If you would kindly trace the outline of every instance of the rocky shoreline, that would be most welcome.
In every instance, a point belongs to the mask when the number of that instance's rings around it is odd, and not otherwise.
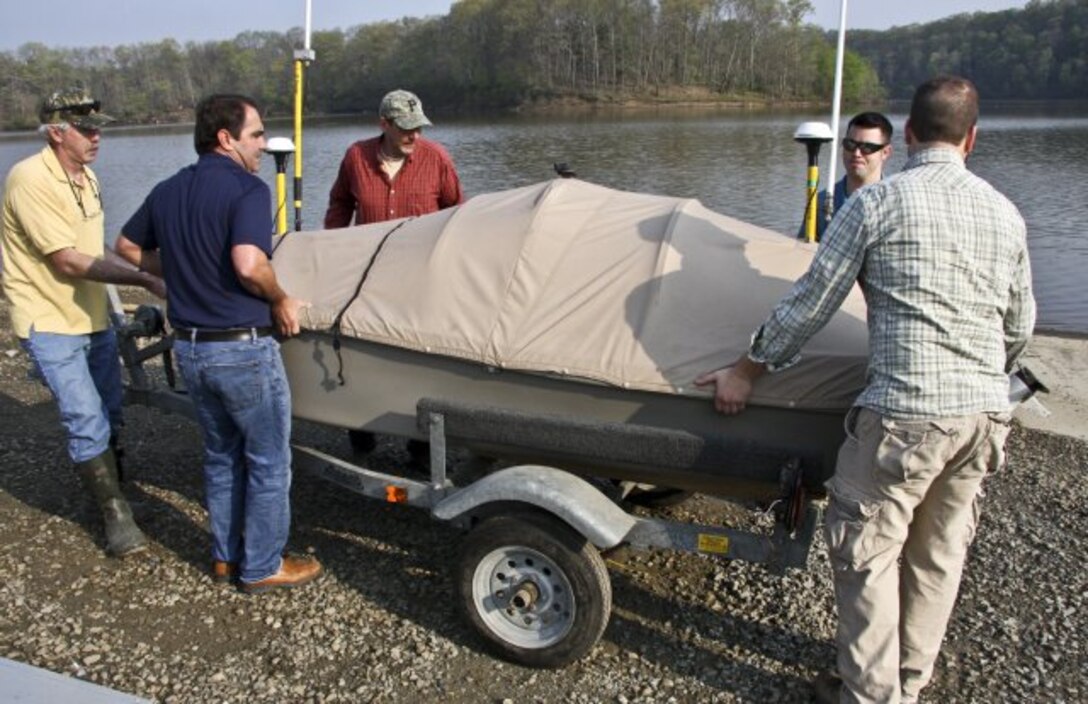
[[[418,510],[371,502],[300,471],[293,484],[293,547],[320,555],[329,572],[320,582],[296,591],[250,597],[211,581],[206,572],[207,542],[201,498],[199,433],[190,421],[146,409],[130,408],[126,433],[129,496],[153,547],[144,557],[114,561],[102,555],[96,514],[79,494],[78,481],[67,462],[55,410],[45,390],[25,379],[25,362],[6,324],[6,301],[0,301],[0,532],[0,656],[161,702],[687,702],[810,702],[809,680],[832,661],[833,604],[826,551],[818,539],[808,569],[777,576],[758,566],[669,552],[633,552],[611,555],[608,564],[614,590],[614,614],[601,642],[587,658],[559,671],[532,670],[493,659],[457,613],[453,572],[461,536]],[[927,702],[1076,702],[1088,699],[1082,668],[1088,652],[1088,569],[1088,443],[1079,439],[1018,426],[1010,437],[1009,467],[989,480],[983,516],[947,640]],[[758,514],[700,496],[669,514],[748,525],[761,521]],[[349,452],[343,433],[301,422],[295,430],[307,443],[336,452]],[[383,440],[371,463],[386,470],[408,461],[402,444]]]

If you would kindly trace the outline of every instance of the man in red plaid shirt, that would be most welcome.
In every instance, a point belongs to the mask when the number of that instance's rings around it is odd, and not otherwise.
[[[421,136],[422,128],[432,124],[424,114],[421,102],[415,94],[404,90],[396,90],[387,94],[381,102],[379,112],[381,135],[356,142],[349,147],[344,157],[336,180],[331,190],[324,225],[326,229],[345,227],[353,224],[363,224],[426,214],[459,204],[464,200],[459,179],[452,160],[442,146]]]
[[[326,229],[345,227],[353,224],[363,224],[423,215],[460,204],[464,199],[459,179],[452,160],[441,145],[421,137],[422,128],[433,123],[425,116],[420,99],[410,91],[396,90],[385,95],[378,110],[381,135],[356,142],[348,148],[331,191],[324,223]],[[353,448],[361,454],[373,450],[377,442],[370,431],[352,430],[349,435]],[[427,443],[409,439],[407,449],[415,464],[424,466],[429,451]]]

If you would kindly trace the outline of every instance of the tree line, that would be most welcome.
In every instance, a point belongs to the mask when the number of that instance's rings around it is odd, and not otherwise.
[[[317,57],[306,73],[306,110],[310,115],[372,112],[383,93],[396,86],[420,92],[430,108],[453,110],[512,108],[570,100],[596,103],[681,100],[758,102],[827,100],[832,88],[836,36],[802,21],[812,8],[808,0],[460,0],[443,16],[376,23],[314,33],[311,43]],[[243,32],[231,40],[180,43],[172,39],[119,47],[53,48],[34,43],[0,55],[0,129],[27,129],[37,125],[37,108],[45,92],[72,84],[84,85],[103,101],[107,111],[128,124],[189,120],[198,97],[218,90],[252,94],[271,115],[289,115],[293,109],[293,53],[303,43],[300,28],[284,32]],[[873,104],[886,96],[907,97],[915,84],[939,72],[957,72],[974,78],[985,97],[1055,98],[1087,95],[1088,5],[1084,0],[1034,0],[1023,10],[970,15],[880,32],[850,31],[844,74],[844,101]]]
[[[808,0],[459,0],[445,16],[375,23],[347,29],[315,32],[311,42],[317,58],[307,72],[306,110],[314,115],[372,111],[383,93],[395,86],[409,87],[424,96],[430,106],[460,110],[508,108],[558,100],[600,101],[697,99],[702,100],[777,101],[810,100],[831,93],[834,47],[819,28],[802,23],[811,6]],[[198,96],[218,90],[253,94],[273,116],[292,112],[293,51],[302,45],[301,29],[284,32],[245,32],[228,41],[178,43],[174,39],[121,47],[53,48],[34,43],[0,54],[0,128],[33,128],[41,95],[58,86],[82,83],[100,97],[110,113],[128,123],[154,123],[188,118]],[[850,56],[848,98],[869,101],[883,97],[879,80],[863,58]]]
[[[1023,9],[989,13],[962,14],[927,24],[893,28],[886,31],[859,31],[848,34],[848,43],[872,65],[891,98],[909,98],[917,84],[937,74],[948,73],[967,76],[975,82],[984,99],[1088,99],[1088,0],[1032,0]]]

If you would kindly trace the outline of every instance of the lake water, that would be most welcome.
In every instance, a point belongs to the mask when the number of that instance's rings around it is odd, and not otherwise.
[[[785,233],[795,233],[805,203],[805,148],[791,140],[793,131],[802,120],[827,120],[825,115],[671,109],[564,116],[508,116],[489,120],[443,119],[426,134],[445,145],[457,165],[467,195],[518,187],[554,177],[552,163],[565,161],[583,179],[613,188],[695,198],[712,209]],[[1088,274],[1088,110],[1064,117],[1053,113],[989,116],[984,111],[977,148],[970,161],[970,167],[1016,203],[1027,221],[1040,329],[1088,334],[1088,301],[1079,278]],[[99,176],[106,210],[108,239],[112,239],[153,185],[195,159],[190,128],[107,131],[95,169]],[[328,194],[344,150],[352,141],[378,133],[373,118],[308,123],[304,136],[303,229],[320,228]],[[37,135],[0,139],[0,170],[5,174],[15,162],[41,148]],[[899,171],[907,157],[901,134],[905,115],[892,113],[896,147],[889,172]],[[270,136],[293,136],[289,123],[269,123]],[[274,188],[274,161],[266,156],[261,173]],[[288,208],[292,202],[293,163],[288,166]],[[826,176],[829,151],[825,148],[820,165]]]

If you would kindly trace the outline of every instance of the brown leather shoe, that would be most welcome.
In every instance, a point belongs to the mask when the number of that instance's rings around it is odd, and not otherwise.
[[[264,579],[252,583],[240,582],[240,589],[247,594],[256,594],[279,588],[292,588],[306,584],[318,578],[323,572],[323,568],[317,560],[310,557],[284,556],[278,572]]]
[[[213,560],[211,567],[211,577],[213,582],[218,583],[228,583],[237,581],[238,577],[238,567],[237,563],[215,560]]]

